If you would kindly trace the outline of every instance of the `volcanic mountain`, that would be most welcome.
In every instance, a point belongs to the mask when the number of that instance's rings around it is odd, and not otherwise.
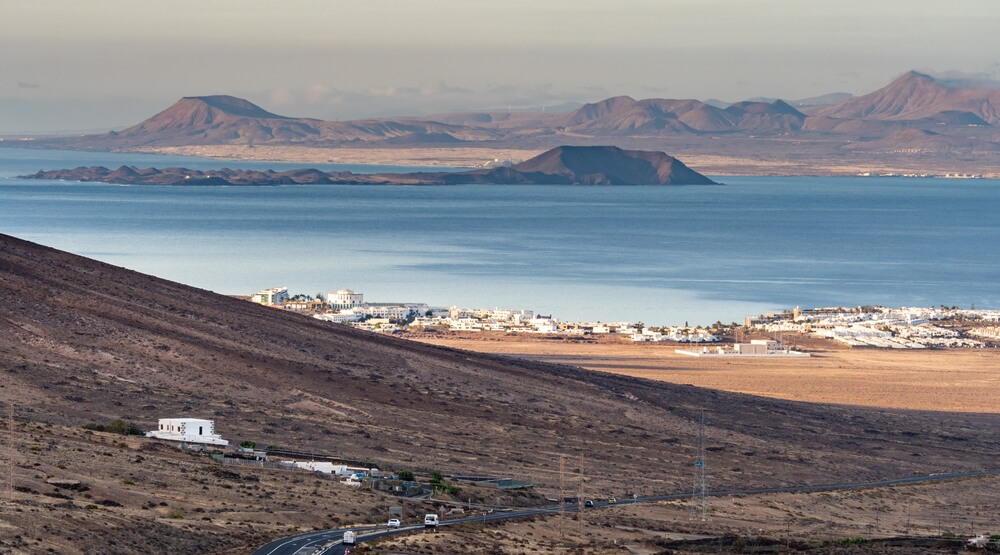
[[[196,170],[185,168],[138,168],[125,165],[114,171],[100,166],[44,171],[21,177],[27,179],[62,180],[149,185],[270,185],[293,184],[385,184],[420,185],[467,184],[554,184],[577,185],[688,185],[715,184],[712,180],[686,166],[680,161],[662,152],[629,151],[609,146],[564,146],[552,149],[534,158],[510,167],[459,172],[420,172],[401,174],[357,174],[350,172],[325,172],[309,168],[279,172],[222,168],[217,170]]]
[[[462,140],[448,132],[461,135],[461,128],[428,122],[418,123],[390,119],[335,122],[309,118],[295,118],[274,114],[246,100],[226,95],[212,95],[195,97],[184,97],[165,110],[138,124],[120,131],[107,134],[65,139],[70,144],[102,146],[117,148],[158,146],[273,143],[282,144],[318,144],[326,142],[385,140],[418,141],[425,137],[428,142],[457,142]]]
[[[165,110],[134,126],[110,134],[110,138],[120,143],[141,145],[185,143],[190,144],[218,144],[240,139],[246,141],[292,140],[319,135],[315,125],[320,121],[298,120],[271,113],[246,100],[226,95],[196,97],[184,97]]]
[[[550,150],[524,162],[515,165],[510,169],[526,176],[541,176],[534,178],[556,182],[564,180],[569,183],[606,185],[637,184],[714,184],[712,180],[689,168],[680,161],[662,152],[640,151],[631,151],[609,146],[590,147],[562,146]]]
[[[771,103],[745,101],[721,108],[696,100],[649,99],[635,100],[624,95],[585,105],[566,116],[563,123],[567,129],[579,133],[584,132],[598,136],[609,135],[637,135],[751,130],[762,132],[799,129],[806,116],[779,99]]]
[[[1000,124],[1000,88],[955,86],[946,81],[942,82],[928,75],[911,70],[884,87],[871,93],[851,99],[818,112],[819,116],[842,119],[921,120],[969,125]]]

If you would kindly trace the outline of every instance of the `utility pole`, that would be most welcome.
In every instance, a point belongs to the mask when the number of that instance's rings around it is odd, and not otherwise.
[[[565,541],[563,519],[565,508],[565,454],[560,454],[559,473],[559,488],[560,492],[559,505],[559,529],[561,541]]]
[[[584,456],[582,453],[579,458],[579,480],[577,496],[578,502],[577,513],[579,542],[583,543],[583,532],[584,528],[583,521],[584,499]]]
[[[709,508],[708,503],[706,482],[705,437],[705,412],[702,408],[700,418],[697,454],[694,464],[694,475],[692,495],[692,520],[698,518],[700,512],[700,520],[706,521],[708,517],[708,512]]]
[[[8,401],[8,476],[7,493],[8,501],[13,503],[14,491],[14,457],[15,453],[14,438],[13,401]]]

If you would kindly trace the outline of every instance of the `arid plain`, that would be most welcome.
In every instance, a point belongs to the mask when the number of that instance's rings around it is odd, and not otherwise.
[[[839,347],[829,342],[812,340],[806,348],[813,356],[806,359],[692,357],[674,353],[681,345],[654,345],[619,342],[586,342],[512,338],[499,334],[453,335],[417,338],[428,343],[473,351],[509,355],[549,362],[575,365],[594,370],[629,376],[789,400],[886,408],[988,413],[1000,413],[1000,349],[898,350],[854,349]]]

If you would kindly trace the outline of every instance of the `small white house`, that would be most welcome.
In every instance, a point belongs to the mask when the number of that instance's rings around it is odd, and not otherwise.
[[[227,446],[229,442],[214,432],[214,421],[210,420],[187,418],[163,418],[158,421],[158,429],[146,433],[146,437],[174,441],[222,446]]]

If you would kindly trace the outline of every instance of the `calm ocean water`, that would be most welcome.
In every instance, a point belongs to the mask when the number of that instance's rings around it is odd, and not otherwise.
[[[169,156],[4,149],[0,149],[0,233],[5,233],[125,267],[223,293],[247,293],[278,284],[308,295],[350,286],[374,301],[423,301],[429,304],[529,308],[565,319],[630,320],[658,323],[733,321],[749,314],[786,307],[865,304],[1000,307],[1000,180],[791,177],[726,177],[726,186],[647,187],[497,186],[401,187],[389,186],[318,186],[174,188],[22,181],[11,178],[23,173],[81,165],[185,165],[189,167],[293,167],[287,164],[222,161]],[[316,168],[373,171],[402,168],[316,164]]]

